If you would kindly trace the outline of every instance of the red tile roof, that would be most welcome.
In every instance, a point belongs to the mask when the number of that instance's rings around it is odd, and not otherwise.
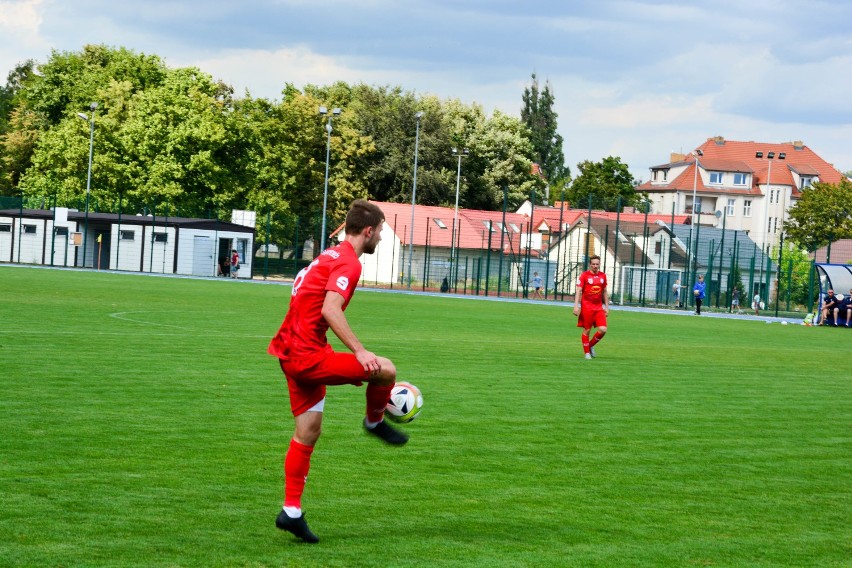
[[[491,234],[491,248],[500,248],[500,232],[498,224],[503,223],[503,213],[499,211],[484,211],[459,208],[456,232],[459,238],[457,246],[461,248],[485,248],[488,244],[488,222],[490,221],[494,229]],[[428,242],[430,246],[451,248],[451,233],[454,221],[454,208],[422,205],[417,205],[414,209],[414,245],[421,246],[426,245],[428,228]],[[411,233],[412,205],[408,203],[374,202],[382,209],[387,224],[393,229],[404,245],[409,244]],[[509,228],[504,239],[504,246],[508,246],[510,241],[516,248],[520,240],[520,234],[529,232],[528,223],[529,219],[524,215],[506,212],[505,221]],[[437,218],[447,227],[443,229],[436,223]]]
[[[768,183],[769,165],[768,152],[775,152],[771,169],[771,184],[792,186],[794,198],[800,195],[794,182],[791,170],[803,175],[817,175],[822,182],[837,184],[843,179],[843,174],[804,144],[791,142],[783,143],[742,142],[725,140],[721,137],[710,138],[698,148],[704,154],[699,160],[703,169],[707,170],[749,172],[753,173],[753,188],[737,193],[763,194],[758,187]],[[692,189],[695,167],[691,165],[686,171],[666,185],[659,185],[645,182],[636,189],[642,191],[662,192]],[[707,193],[714,193],[718,190],[709,189],[702,184],[699,176],[698,190]],[[687,155],[684,160],[692,165],[695,159],[693,155]],[[763,152],[763,158],[756,158],[756,152]],[[781,153],[785,154],[785,159],[780,159]],[[670,167],[684,162],[674,162]],[[731,190],[720,190],[730,194]]]

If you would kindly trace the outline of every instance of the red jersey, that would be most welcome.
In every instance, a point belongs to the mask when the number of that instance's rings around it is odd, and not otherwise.
[[[596,274],[589,270],[582,273],[578,279],[577,286],[582,290],[581,303],[581,310],[586,310],[587,305],[589,309],[600,309],[603,304],[603,295],[607,287],[607,278],[605,273],[600,271]]]
[[[321,314],[327,291],[335,291],[344,297],[343,309],[345,310],[354,293],[361,274],[362,267],[352,245],[345,241],[339,245],[326,250],[310,264],[298,273],[293,284],[289,309],[278,332],[273,338],[268,348],[268,353],[281,359],[322,350],[327,344],[326,334],[329,326]]]

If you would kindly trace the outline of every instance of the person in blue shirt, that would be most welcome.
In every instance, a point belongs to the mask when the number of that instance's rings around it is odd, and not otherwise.
[[[695,301],[696,310],[695,315],[701,315],[701,308],[703,300],[705,297],[705,284],[703,275],[699,275],[698,280],[695,284],[693,290]]]
[[[534,272],[534,275],[532,279],[532,284],[534,288],[534,299],[544,299],[542,292],[542,283],[543,283],[542,279],[538,274],[538,272]]]

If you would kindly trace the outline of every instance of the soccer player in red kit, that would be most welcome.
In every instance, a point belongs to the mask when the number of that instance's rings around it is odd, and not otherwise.
[[[276,527],[290,532],[305,542],[316,543],[319,539],[308,527],[301,509],[301,499],[310,466],[310,458],[320,434],[327,385],[351,384],[359,386],[366,380],[366,415],[364,426],[368,432],[390,444],[401,445],[407,442],[408,436],[384,422],[384,411],[396,378],[396,368],[389,359],[375,355],[363,346],[347,322],[344,312],[355,291],[362,269],[359,258],[362,253],[372,254],[380,241],[384,215],[378,206],[363,200],[355,200],[346,216],[344,241],[337,246],[326,250],[295,277],[289,309],[278,332],[269,345],[268,352],[277,357],[287,381],[296,428],[284,461],[285,484],[283,508],[276,520]],[[329,327],[351,352],[334,352],[326,337]]]
[[[581,274],[577,282],[573,312],[575,316],[579,316],[577,326],[583,328],[582,343],[586,359],[590,359],[596,356],[594,347],[603,337],[607,331],[607,317],[609,310],[609,299],[607,291],[607,279],[606,274],[600,271],[601,260],[597,254],[590,258],[589,269]],[[595,335],[590,338],[591,327],[597,328]]]

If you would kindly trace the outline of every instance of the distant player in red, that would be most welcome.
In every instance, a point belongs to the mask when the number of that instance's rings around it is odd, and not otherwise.
[[[352,384],[358,386],[367,380],[365,429],[389,444],[403,445],[409,437],[384,422],[384,411],[396,378],[396,369],[392,362],[365,349],[347,322],[344,312],[354,293],[361,274],[361,253],[372,254],[380,241],[384,215],[376,205],[363,200],[355,200],[346,217],[344,242],[323,252],[297,275],[293,284],[289,310],[278,332],[269,345],[268,352],[278,358],[288,384],[291,408],[295,421],[295,431],[284,461],[285,483],[284,507],[276,519],[276,527],[290,532],[305,542],[316,543],[319,539],[308,527],[301,509],[301,499],[310,466],[310,458],[320,434],[327,385]],[[327,341],[326,335],[329,327],[351,352],[335,353]]]
[[[606,274],[600,271],[601,260],[597,254],[590,258],[589,270],[582,273],[577,281],[573,312],[575,316],[579,316],[577,326],[583,328],[582,341],[585,358],[590,359],[596,356],[594,347],[603,337],[607,331],[607,317],[609,310],[609,299],[607,291],[607,279]],[[591,327],[597,328],[595,335],[590,339]]]

